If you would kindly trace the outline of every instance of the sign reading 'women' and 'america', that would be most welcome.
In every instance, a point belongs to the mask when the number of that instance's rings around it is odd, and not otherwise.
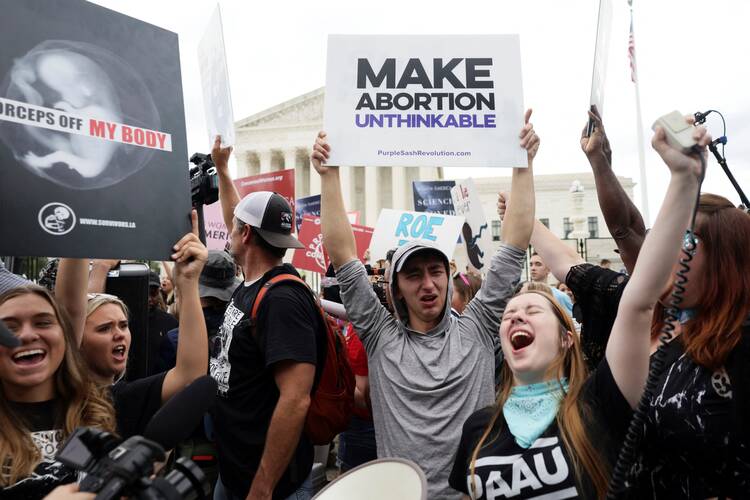
[[[518,133],[523,125],[523,100],[519,39],[517,35],[455,35],[445,36],[397,35],[329,35],[324,125],[331,148],[330,165],[512,167],[527,166],[526,154],[518,144]]]

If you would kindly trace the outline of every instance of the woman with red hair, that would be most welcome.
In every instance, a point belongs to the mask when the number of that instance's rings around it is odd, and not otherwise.
[[[697,239],[685,274],[687,278],[672,341],[665,348],[664,366],[657,379],[648,404],[635,464],[628,464],[627,479],[634,498],[705,498],[716,497],[747,498],[750,487],[750,376],[750,262],[747,254],[750,243],[750,215],[723,197],[704,193],[699,199],[693,236]],[[623,293],[630,280],[627,276],[586,263],[538,221],[535,225],[532,242],[555,276],[566,283],[574,292],[583,314],[582,345],[590,364],[596,365],[603,356]],[[665,310],[671,301],[670,293],[680,265],[675,263],[673,276],[655,309],[651,330],[651,356],[657,350],[666,315]]]
[[[655,497],[705,498],[714,497],[746,498],[750,489],[750,353],[750,261],[747,254],[750,243],[750,215],[732,205],[730,201],[718,195],[705,194],[700,197],[694,233],[697,242],[689,266],[677,329],[678,336],[665,347],[665,365],[652,392],[646,415],[646,424],[639,457],[629,473],[637,498]],[[671,298],[666,293],[656,310],[652,330],[652,353],[659,345],[658,335],[665,323],[665,304],[669,304]]]

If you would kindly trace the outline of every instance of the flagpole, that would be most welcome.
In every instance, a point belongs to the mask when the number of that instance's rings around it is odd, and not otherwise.
[[[637,72],[636,52],[634,42],[633,13],[632,0],[628,0],[630,8],[630,21],[631,19],[630,32],[629,49],[632,62],[632,79],[635,85],[635,92],[637,120],[637,141],[641,190],[641,210],[645,225],[649,227],[651,223],[648,195],[648,188],[645,163],[645,156],[644,135],[640,100],[639,83]]]

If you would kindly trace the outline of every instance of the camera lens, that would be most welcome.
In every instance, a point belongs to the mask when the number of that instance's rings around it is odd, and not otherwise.
[[[195,500],[203,498],[207,498],[210,491],[210,486],[203,472],[195,463],[188,459],[181,457],[175,462],[174,469],[164,479],[172,486],[179,497],[188,500]]]

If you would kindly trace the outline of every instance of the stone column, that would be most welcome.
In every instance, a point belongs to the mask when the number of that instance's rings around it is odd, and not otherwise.
[[[434,180],[435,176],[435,167],[419,167],[419,180],[425,181]]]
[[[295,199],[301,197],[304,190],[301,184],[301,169],[297,167],[296,154],[296,148],[285,148],[283,152],[284,163],[283,168],[284,170],[293,169],[295,173]]]
[[[235,174],[235,178],[242,177],[247,174],[244,173],[249,169],[248,153],[247,151],[234,149],[231,156],[235,157],[234,158],[236,167]],[[230,165],[231,163],[231,157],[230,158]]]
[[[366,225],[372,227],[376,224],[379,213],[378,186],[378,167],[364,167],[365,179],[365,187],[364,191],[365,197],[365,216],[364,220]]]
[[[296,160],[296,148],[290,148],[283,151],[284,163],[284,169],[296,169],[297,165]]]
[[[272,150],[262,150],[257,152],[259,160],[260,169],[260,173],[272,172]]]
[[[413,206],[407,206],[407,189],[411,189],[411,186],[406,186],[406,173],[404,167],[391,167],[391,181],[392,203],[394,209],[402,209],[413,210]]]
[[[250,151],[244,151],[241,155],[239,154],[236,155],[238,165],[237,174],[238,177],[245,177],[253,174],[253,166],[251,157],[253,153]]]

